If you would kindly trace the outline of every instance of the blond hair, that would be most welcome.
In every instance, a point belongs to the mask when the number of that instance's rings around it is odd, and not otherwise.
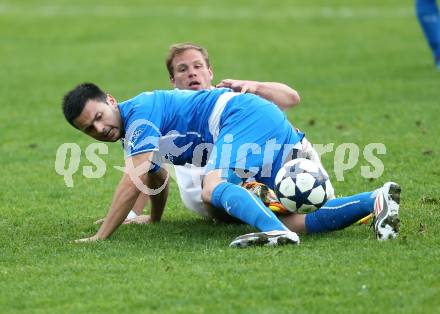
[[[205,48],[195,44],[187,42],[188,43],[180,43],[174,44],[169,47],[168,53],[166,59],[166,66],[170,76],[170,78],[174,78],[174,71],[172,63],[173,61],[176,56],[181,54],[187,50],[193,49],[199,51],[202,55],[205,61],[208,68],[210,68],[210,65],[208,53],[206,49]]]

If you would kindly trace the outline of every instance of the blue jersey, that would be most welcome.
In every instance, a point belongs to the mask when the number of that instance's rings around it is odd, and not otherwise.
[[[227,89],[217,89],[197,91],[176,90],[170,91],[162,91],[146,92],[120,104],[119,107],[125,130],[124,146],[127,157],[147,152],[158,151],[155,155],[155,167],[153,171],[158,169],[161,162],[165,159],[176,165],[193,164],[197,166],[207,166],[207,171],[215,169],[225,169],[227,177],[232,169],[242,179],[253,178],[272,187],[275,175],[284,162],[295,145],[302,139],[303,135],[295,130],[281,111],[274,104],[255,95],[235,93]]]
[[[181,165],[191,162],[194,149],[201,143],[213,143],[213,135],[209,132],[208,121],[218,97],[230,89],[218,89],[197,91],[179,90],[145,92],[129,100],[120,103],[119,107],[124,126],[125,134],[123,141],[127,158],[145,152],[161,150],[164,156],[174,164]]]

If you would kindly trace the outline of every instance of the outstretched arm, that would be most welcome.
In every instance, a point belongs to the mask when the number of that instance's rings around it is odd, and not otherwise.
[[[281,110],[285,110],[293,107],[297,105],[300,101],[300,97],[297,91],[286,85],[286,84],[274,82],[264,82],[228,79],[225,79],[215,86],[218,87],[227,87],[237,92],[248,93],[252,93],[262,97],[276,104]]]
[[[140,193],[140,189],[148,187],[151,190],[160,192],[151,196],[151,203],[152,207],[151,214],[152,221],[160,221],[165,205],[168,193],[166,178],[166,172],[162,169],[155,173],[146,173],[150,169],[152,153],[145,153],[131,157],[126,160],[126,170],[122,178],[117,187],[113,197],[112,203],[103,223],[97,233],[92,237],[76,240],[76,242],[83,242],[94,241],[108,238],[119,226],[125,219],[128,213],[131,209]]]

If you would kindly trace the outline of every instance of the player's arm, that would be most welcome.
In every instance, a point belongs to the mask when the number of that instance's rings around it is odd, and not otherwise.
[[[148,179],[148,185],[149,189],[158,190],[164,188],[159,194],[150,195],[151,204],[150,215],[150,222],[160,222],[166,203],[168,196],[168,181],[167,172],[164,168],[160,168],[157,172],[149,174]]]
[[[140,193],[132,210],[136,212],[136,208],[141,209],[140,214],[136,217],[129,219],[126,218],[122,224],[147,224],[156,222],[160,221],[164,210],[168,194],[168,190],[167,177],[167,170],[160,168],[160,170],[147,176],[147,185],[149,188],[154,190],[163,188],[163,192],[156,195],[152,195]],[[148,200],[152,200],[150,202],[151,207],[150,214],[146,215],[141,213],[143,209]]]
[[[151,219],[154,221],[159,221],[162,215],[165,205],[168,193],[165,170],[160,170],[155,173],[147,173],[151,166],[151,162],[153,154],[152,151],[127,158],[126,162],[124,175],[118,185],[114,194],[111,206],[101,226],[96,234],[92,237],[76,240],[76,242],[83,242],[94,241],[108,238],[122,223],[133,206],[140,193],[141,185],[147,186],[151,184],[150,190],[152,189],[156,190],[165,183],[165,188],[161,190],[158,194],[152,195],[151,200],[152,209],[151,210]]]
[[[227,87],[237,92],[248,93],[253,93],[274,103],[282,110],[286,110],[295,106],[300,102],[300,97],[297,91],[285,84],[276,82],[264,82],[228,79],[225,79],[215,86],[218,87]]]
[[[140,194],[135,203],[133,206],[133,207],[132,211],[138,215],[138,216],[143,214],[144,209],[149,200],[149,196],[147,194],[141,193]]]

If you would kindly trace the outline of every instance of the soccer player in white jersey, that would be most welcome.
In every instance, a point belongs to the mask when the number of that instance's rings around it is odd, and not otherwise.
[[[201,46],[191,43],[173,44],[169,50],[166,60],[166,65],[171,83],[175,88],[187,90],[198,90],[215,88],[212,83],[214,75],[207,50]],[[230,216],[214,211],[201,200],[201,182],[204,172],[204,168],[188,164],[184,166],[175,166],[176,182],[180,192],[181,199],[186,207],[204,217],[227,222],[231,221]],[[282,110],[292,108],[298,104],[300,100],[298,92],[285,84],[276,82],[262,82],[245,80],[223,79],[216,87],[228,87],[237,92],[256,94],[274,103]],[[148,199],[147,195],[141,194],[136,202],[125,223],[148,223],[152,222],[150,215],[143,215],[142,213]],[[280,217],[290,230],[297,232],[305,232],[305,215],[286,214]],[[302,155],[320,163],[318,154],[304,137],[302,144]]]
[[[299,238],[295,232],[289,230],[261,200],[239,185],[250,174],[257,181],[273,189],[275,176],[284,163],[294,157],[292,151],[305,136],[293,127],[279,109],[270,102],[252,94],[237,93],[225,88],[195,92],[178,90],[143,93],[118,105],[115,99],[94,84],[87,83],[79,85],[65,95],[63,102],[63,112],[69,123],[86,134],[100,141],[114,142],[119,139],[123,140],[126,156],[126,171],[117,188],[109,211],[96,235],[78,241],[94,241],[109,237],[124,220],[142,190],[151,196],[151,219],[159,221],[164,210],[168,194],[167,174],[161,163],[167,160],[176,165],[194,164],[207,166],[202,184],[202,200],[217,210],[222,211],[258,229],[261,232],[241,236],[231,242],[231,246],[299,244]],[[390,181],[377,191],[361,193],[348,197],[329,200],[318,210],[305,216],[307,232],[325,232],[346,226],[374,211],[376,220],[375,227],[377,238],[381,240],[397,237],[399,222],[400,187]],[[260,149],[260,153],[247,149],[249,143]],[[259,123],[266,125],[264,131],[253,128]]]

